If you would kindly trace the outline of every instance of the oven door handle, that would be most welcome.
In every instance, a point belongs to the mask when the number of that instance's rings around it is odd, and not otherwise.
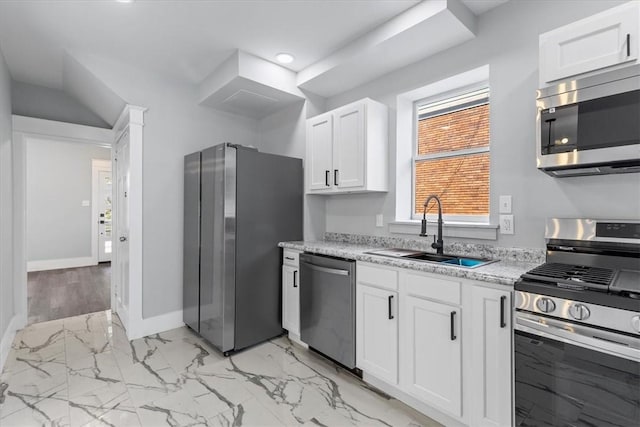
[[[640,339],[561,321],[517,312],[514,327],[516,331],[522,331],[545,338],[558,341],[592,350],[635,361],[640,360]]]

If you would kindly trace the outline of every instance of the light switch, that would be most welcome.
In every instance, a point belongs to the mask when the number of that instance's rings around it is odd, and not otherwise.
[[[504,214],[508,214],[512,213],[512,196],[510,195],[501,195],[499,198],[499,212]]]
[[[88,200],[84,200],[81,202],[81,206],[84,207],[89,207],[90,205],[90,201]]]

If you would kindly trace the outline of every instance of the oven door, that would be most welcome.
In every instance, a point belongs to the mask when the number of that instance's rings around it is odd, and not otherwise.
[[[516,426],[640,426],[640,337],[632,337],[522,312],[517,312],[515,326],[515,410]]]

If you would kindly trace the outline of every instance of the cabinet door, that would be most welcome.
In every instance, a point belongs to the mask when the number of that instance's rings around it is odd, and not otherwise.
[[[512,381],[511,356],[512,352],[511,291],[504,291],[474,286],[472,290],[472,315],[473,333],[471,350],[473,354],[472,363],[472,386],[473,396],[471,408],[474,426],[507,426],[512,424]]]
[[[307,186],[309,190],[324,191],[332,190],[333,181],[333,172],[332,168],[333,154],[333,116],[329,113],[307,120],[307,158],[305,166],[307,170]]]
[[[401,365],[401,375],[402,387],[406,392],[431,405],[459,417],[462,413],[461,360],[461,314],[459,308],[414,297],[408,296],[404,299],[402,311],[404,341],[400,344],[406,353]]]
[[[640,6],[636,3],[627,4],[584,19],[544,34],[540,36],[540,70],[542,82],[548,82],[636,60],[638,55],[639,20],[639,12]]]
[[[364,186],[365,150],[365,105],[359,103],[338,109],[334,113],[334,132],[333,173],[334,185],[338,188],[355,188]]]
[[[356,346],[357,366],[364,371],[391,384],[397,384],[398,368],[398,342],[397,293],[392,291],[384,290],[369,286],[358,284],[356,291]]]
[[[287,266],[286,265],[282,267],[283,286],[282,315],[282,327],[287,330],[292,334],[299,336],[300,334],[299,299],[299,271],[297,267]]]

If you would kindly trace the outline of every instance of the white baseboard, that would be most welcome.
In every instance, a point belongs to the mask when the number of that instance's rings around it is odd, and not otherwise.
[[[9,353],[18,328],[20,323],[19,316],[15,315],[12,318],[9,324],[0,341],[0,372],[2,372]]]
[[[304,348],[307,349],[309,348],[308,344],[304,343],[305,342],[301,341],[300,336],[291,332],[288,332],[288,336],[290,340]]]
[[[97,265],[92,257],[79,257],[77,258],[43,260],[29,261],[27,263],[27,271],[29,272],[51,270],[69,268],[83,267]]]
[[[128,338],[131,340],[158,333],[184,326],[183,317],[183,310],[178,310],[176,311],[161,315],[143,319],[138,328],[134,327],[132,331],[127,331]]]

